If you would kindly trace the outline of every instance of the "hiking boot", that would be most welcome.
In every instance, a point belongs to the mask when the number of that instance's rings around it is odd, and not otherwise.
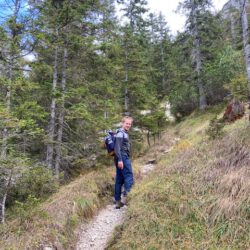
[[[122,199],[122,201],[121,202],[125,205],[127,205],[127,196],[123,196]]]
[[[115,208],[118,209],[119,209],[124,206],[124,203],[120,201],[116,201]]]

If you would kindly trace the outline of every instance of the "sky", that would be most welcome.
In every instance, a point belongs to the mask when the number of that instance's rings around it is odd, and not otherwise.
[[[157,13],[161,11],[162,13],[165,17],[172,34],[176,34],[178,30],[179,31],[182,31],[185,21],[185,17],[179,14],[175,13],[175,11],[177,8],[179,2],[182,2],[179,0],[148,0],[148,4],[150,8],[150,11],[154,12],[158,12]],[[212,0],[214,7],[214,9],[218,11],[222,9],[223,5],[229,0]]]

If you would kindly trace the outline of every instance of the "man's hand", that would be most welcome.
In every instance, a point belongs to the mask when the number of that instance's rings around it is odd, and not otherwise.
[[[118,162],[118,167],[119,169],[123,169],[123,162],[121,161]]]

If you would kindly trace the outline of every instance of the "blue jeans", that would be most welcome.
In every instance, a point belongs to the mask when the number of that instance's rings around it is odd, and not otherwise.
[[[120,201],[121,199],[121,195],[122,185],[124,184],[125,191],[126,193],[130,192],[132,186],[134,181],[133,176],[132,168],[130,159],[129,158],[127,155],[122,155],[123,167],[123,169],[121,169],[117,167],[118,163],[118,159],[116,158],[115,157],[116,171],[115,190],[115,199],[116,201]]]

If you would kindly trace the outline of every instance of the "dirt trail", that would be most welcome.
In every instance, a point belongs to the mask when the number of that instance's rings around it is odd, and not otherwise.
[[[75,250],[101,250],[105,249],[106,244],[112,235],[115,227],[122,224],[124,220],[127,207],[125,206],[120,209],[115,209],[115,205],[107,205],[104,209],[100,210],[99,214],[94,217],[87,225],[83,225],[80,229],[79,234],[79,238],[78,243]],[[155,168],[155,164],[148,164],[141,167],[140,171],[141,171],[142,175],[146,175]]]
[[[115,209],[115,205],[108,205],[99,212],[89,223],[84,225],[79,229],[78,238],[79,239],[75,250],[104,250],[110,238],[113,234],[115,228],[123,223],[126,216],[126,212],[127,208],[126,206],[120,209]],[[148,164],[144,165],[140,168],[141,177],[148,175],[155,167],[156,159],[151,159],[153,160],[148,161]],[[179,138],[174,138],[167,141],[171,143],[169,143],[167,149],[165,144],[162,148],[165,149],[160,151],[160,155],[168,154],[172,150],[174,145],[181,139]]]
[[[80,231],[81,236],[80,237],[78,244],[76,248],[78,250],[85,250],[89,249],[98,250],[104,249],[106,244],[108,240],[111,236],[115,227],[123,222],[125,215],[126,207],[124,207],[120,209],[115,209],[113,205],[109,205],[99,212],[99,214],[87,225],[82,227]]]

